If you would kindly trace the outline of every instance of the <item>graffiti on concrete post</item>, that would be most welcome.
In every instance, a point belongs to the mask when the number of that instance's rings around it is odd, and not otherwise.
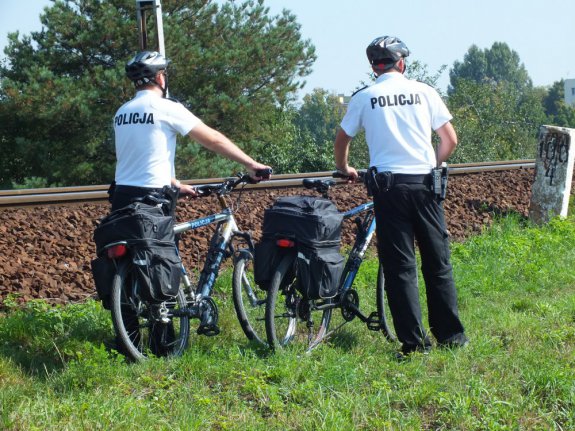
[[[550,179],[550,185],[553,185],[553,181],[557,168],[559,164],[565,164],[568,162],[570,145],[570,136],[569,134],[547,131],[547,133],[541,133],[539,141],[539,157],[543,164],[545,171],[545,177]]]

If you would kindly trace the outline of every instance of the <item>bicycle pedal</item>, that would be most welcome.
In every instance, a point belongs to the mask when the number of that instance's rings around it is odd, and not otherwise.
[[[198,335],[204,335],[209,337],[218,335],[221,332],[220,329],[217,325],[200,325],[197,329],[197,331],[196,331]]]
[[[366,324],[369,330],[376,331],[380,331],[382,328],[381,320],[377,311],[373,311],[369,316],[366,322]]]

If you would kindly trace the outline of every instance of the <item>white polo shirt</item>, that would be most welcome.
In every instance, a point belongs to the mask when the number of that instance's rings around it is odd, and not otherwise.
[[[160,188],[171,183],[171,178],[175,178],[174,164],[177,134],[185,136],[202,121],[180,103],[162,97],[154,91],[148,90],[137,91],[136,96],[119,108],[114,117],[115,144],[117,160],[115,178],[116,184],[152,188]]]
[[[379,172],[388,171],[409,174],[428,174],[436,164],[436,156],[431,142],[432,130],[436,130],[453,118],[436,90],[424,83],[408,79],[399,73],[385,73],[377,78],[374,84],[356,93],[352,98],[341,124],[343,130],[349,137],[354,137],[361,129],[365,129],[370,158],[370,166],[375,166]]]

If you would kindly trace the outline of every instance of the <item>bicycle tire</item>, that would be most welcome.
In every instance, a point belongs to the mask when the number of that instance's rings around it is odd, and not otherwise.
[[[138,285],[137,280],[130,271],[131,265],[126,261],[119,263],[118,270],[114,277],[111,304],[112,321],[116,333],[119,350],[134,361],[142,361],[151,355],[158,356],[181,356],[186,348],[189,337],[189,317],[184,315],[175,316],[172,312],[176,309],[182,309],[186,307],[186,301],[184,293],[181,288],[174,300],[163,302],[168,314],[163,317],[169,321],[162,323],[158,317],[161,303],[151,303],[140,298],[137,294]]]
[[[389,310],[386,298],[384,273],[383,272],[383,267],[380,262],[378,269],[378,273],[376,291],[377,309],[380,320],[381,329],[387,340],[392,342],[397,341],[397,337],[393,328],[393,324],[391,320],[391,314]]]
[[[253,252],[247,250],[240,250],[239,254],[234,263],[232,283],[232,289],[234,306],[239,323],[244,333],[249,340],[260,346],[267,346],[265,326],[266,293],[258,287],[255,283],[253,275]]]
[[[295,254],[288,254],[282,258],[272,278],[267,297],[265,317],[267,341],[272,350],[280,350],[295,341],[306,344],[306,350],[308,351],[316,347],[326,334],[332,310],[321,311],[322,317],[320,325],[316,332],[312,319],[302,316],[303,307],[308,307],[307,313],[317,313],[317,310],[310,309],[310,302],[304,299],[301,294],[296,288],[297,280],[295,276]],[[298,323],[300,327],[305,326],[305,330],[298,330]]]

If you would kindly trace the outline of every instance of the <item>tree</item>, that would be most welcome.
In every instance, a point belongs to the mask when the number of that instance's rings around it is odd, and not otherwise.
[[[450,73],[450,81],[448,105],[454,117],[453,122],[458,133],[460,144],[451,159],[452,162],[467,162],[510,159],[517,158],[531,158],[535,156],[536,137],[539,126],[545,122],[545,114],[542,107],[540,91],[533,88],[531,80],[517,53],[509,48],[505,43],[495,42],[490,49],[481,50],[473,44],[464,57],[463,63],[456,61]]]
[[[441,75],[443,73],[447,66],[443,65],[432,75],[429,73],[427,65],[416,60],[408,64],[405,74],[407,78],[416,80],[427,84],[428,85],[434,87],[440,94],[444,93],[438,87],[438,82]]]
[[[519,55],[515,51],[511,50],[506,43],[499,42],[495,42],[490,49],[481,50],[476,45],[472,45],[464,57],[463,62],[456,61],[453,67],[450,71],[450,86],[447,92],[450,94],[456,90],[459,80],[463,79],[480,83],[493,83],[498,84],[502,82],[506,82],[515,86],[519,91],[523,91],[532,87],[532,82],[524,66],[520,61]]]
[[[460,79],[456,89],[448,99],[448,106],[454,118],[453,123],[458,134],[459,144],[450,161],[455,163],[534,158],[537,144],[536,136],[540,125],[544,123],[545,117],[537,92],[532,91],[522,93],[513,85],[506,82],[494,83],[479,83],[472,80]]]
[[[342,118],[345,112],[345,106],[338,96],[323,89],[318,88],[304,97],[302,105],[298,107],[291,106],[276,112],[275,117],[269,122],[275,130],[280,130],[282,134],[272,131],[270,132],[280,137],[274,141],[274,145],[262,146],[258,157],[269,162],[274,168],[277,173],[293,173],[327,171],[334,169],[333,143]],[[367,167],[367,148],[361,136],[353,140],[356,151],[350,155],[350,162],[355,164],[359,167]]]
[[[0,68],[0,142],[11,152],[0,155],[0,184],[5,187],[15,182],[20,183],[33,176],[47,178],[47,184],[75,185],[108,182],[113,176],[114,156],[111,117],[119,105],[134,94],[132,86],[124,76],[124,63],[139,49],[134,0],[52,0],[53,4],[41,14],[42,30],[20,39],[18,33],[11,33],[6,51],[7,60]],[[263,123],[276,108],[288,104],[303,83],[300,79],[308,75],[316,54],[311,43],[301,39],[300,26],[288,11],[272,17],[262,0],[249,0],[242,3],[227,2],[221,6],[214,0],[165,0],[163,4],[166,53],[174,65],[170,69],[170,92],[208,124],[226,133],[248,152],[265,137],[268,130]],[[222,161],[214,162],[212,153],[203,152],[194,144],[188,142],[178,154],[178,166],[186,168],[186,176],[191,177],[197,172],[213,175],[231,173],[232,164]],[[151,31],[148,38],[154,40],[155,34]]]

